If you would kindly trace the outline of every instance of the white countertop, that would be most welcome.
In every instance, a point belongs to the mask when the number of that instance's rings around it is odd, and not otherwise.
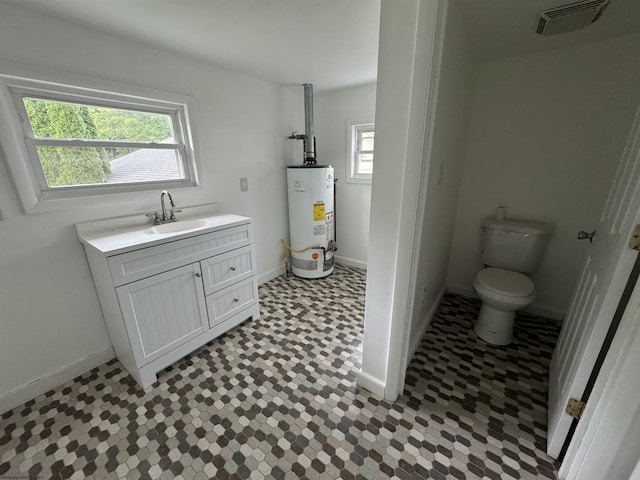
[[[152,223],[140,223],[140,215],[133,217],[126,217],[76,224],[76,231],[81,242],[87,247],[91,248],[105,256],[111,256],[142,248],[148,247],[240,225],[250,223],[252,218],[231,214],[218,214],[207,216],[191,216],[182,218],[177,222],[199,219],[207,222],[204,226],[183,231],[167,233],[147,233],[152,228]],[[132,226],[132,221],[136,222]]]

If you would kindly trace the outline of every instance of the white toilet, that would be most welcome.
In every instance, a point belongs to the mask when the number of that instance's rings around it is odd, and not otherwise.
[[[534,283],[523,273],[531,273],[537,268],[552,229],[548,224],[514,220],[487,218],[482,222],[481,245],[481,259],[486,267],[478,273],[473,283],[474,288],[483,303],[479,316],[475,324],[475,330],[479,337],[492,345],[507,345],[513,341],[513,327],[516,311],[534,302],[536,295]]]

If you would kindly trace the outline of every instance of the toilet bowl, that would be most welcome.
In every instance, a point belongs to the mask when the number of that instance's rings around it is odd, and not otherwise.
[[[485,268],[478,273],[473,283],[473,287],[482,301],[482,307],[474,328],[479,337],[489,343],[496,345],[507,345],[513,341],[513,327],[516,311],[521,309],[535,301],[535,287],[532,281],[524,274],[499,268]]]

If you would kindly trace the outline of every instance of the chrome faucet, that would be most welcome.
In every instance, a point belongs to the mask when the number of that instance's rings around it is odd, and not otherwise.
[[[150,214],[145,215],[154,219],[153,224],[156,225],[170,222],[174,222],[179,221],[175,214],[175,213],[183,211],[180,209],[176,209],[174,202],[170,193],[166,190],[161,192],[160,198],[161,204],[161,213],[157,212]],[[167,209],[165,203],[165,199],[167,196],[169,200],[170,208],[169,214],[167,214]]]
[[[175,207],[175,205],[169,192],[165,190],[166,191],[162,191],[160,197],[162,213],[162,222],[168,222],[170,218],[167,214],[165,203],[165,198],[168,197],[169,199],[170,204],[171,208],[171,216],[175,218],[175,216],[173,213],[173,207]]]

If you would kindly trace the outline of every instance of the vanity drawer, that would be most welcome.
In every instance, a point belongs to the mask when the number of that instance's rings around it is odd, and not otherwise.
[[[205,294],[209,295],[224,288],[254,275],[255,271],[255,265],[253,252],[251,246],[247,246],[236,250],[207,259],[202,262],[202,269]]]
[[[255,275],[253,277],[236,284],[223,290],[221,290],[206,297],[206,301],[209,317],[209,323],[211,328],[223,322],[229,318],[256,303],[258,299],[257,281]]]
[[[249,223],[247,224],[191,237],[122,254],[109,257],[108,262],[113,282],[117,286],[125,284],[179,267],[185,264],[197,261],[251,244],[253,240]]]

